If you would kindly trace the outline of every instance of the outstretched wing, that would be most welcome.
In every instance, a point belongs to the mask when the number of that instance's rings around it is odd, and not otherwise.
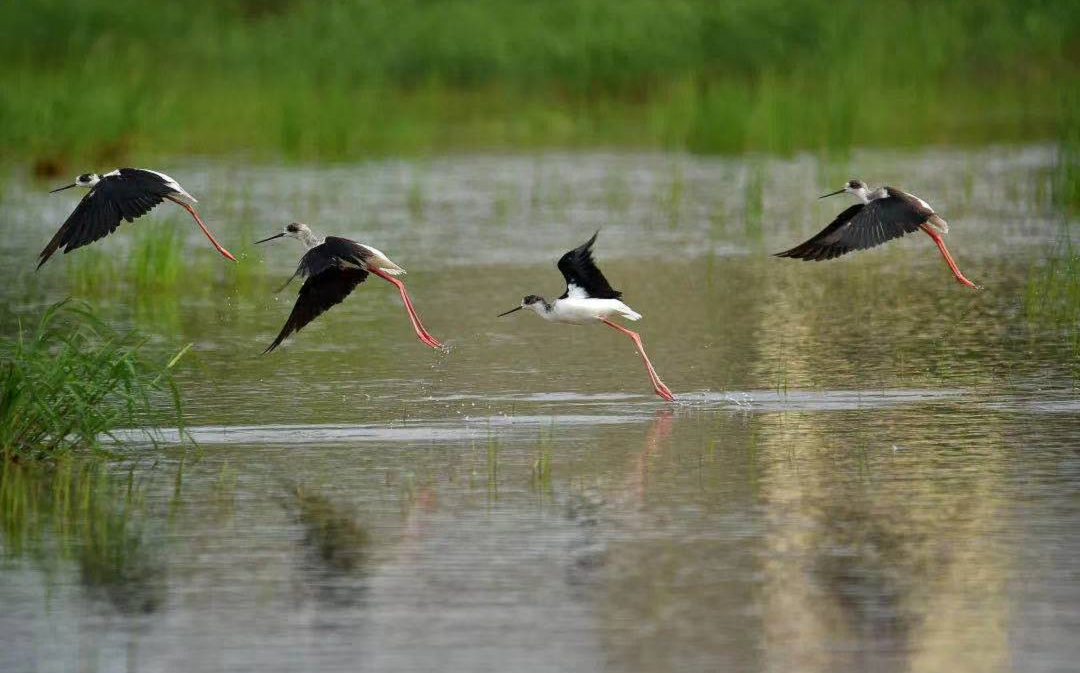
[[[332,267],[362,267],[364,261],[370,253],[366,247],[349,239],[339,237],[327,236],[322,243],[309,249],[301,258],[294,273],[277,291],[283,290],[297,277],[306,278],[316,275]]]
[[[845,210],[823,230],[807,241],[774,256],[814,261],[829,260],[853,251],[871,248],[918,230],[920,226],[934,213],[920,201],[913,199],[906,199],[898,194],[864,204],[856,204]]]
[[[177,192],[171,179],[151,171],[124,168],[107,175],[85,195],[68,218],[39,255],[38,269],[62,246],[65,254],[100,239],[116,230],[122,220],[133,221],[161,203],[166,196]]]
[[[302,286],[290,315],[282,329],[271,345],[265,350],[264,354],[273,350],[291,334],[297,332],[327,310],[343,301],[368,276],[368,272],[358,268],[345,268],[335,265],[326,268],[309,276]]]
[[[565,280],[567,287],[560,299],[571,297],[580,298],[620,299],[622,292],[613,289],[597,266],[592,256],[591,249],[598,235],[598,230],[586,243],[564,254],[559,260],[557,265]]]

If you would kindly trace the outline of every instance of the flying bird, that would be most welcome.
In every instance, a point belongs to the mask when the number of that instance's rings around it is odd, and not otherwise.
[[[306,279],[300,289],[294,306],[283,328],[263,354],[271,352],[290,335],[300,330],[330,308],[342,302],[359,284],[363,283],[370,273],[384,279],[397,287],[416,335],[423,343],[434,348],[441,348],[442,344],[423,327],[402,282],[394,277],[406,272],[379,250],[349,239],[331,236],[320,239],[305,224],[293,222],[287,225],[282,232],[256,242],[258,244],[284,237],[297,239],[307,248],[300,261],[296,271],[285,284],[298,276]]]
[[[853,251],[871,248],[921,229],[934,241],[957,281],[971,288],[981,289],[962,274],[945,246],[942,235],[948,233],[948,223],[936,214],[928,203],[916,196],[892,187],[885,186],[871,191],[863,181],[853,178],[841,189],[819,198],[825,198],[846,192],[855,196],[860,202],[841,212],[827,227],[807,241],[775,256],[814,261],[829,260]]]
[[[563,255],[556,265],[566,281],[566,291],[551,303],[537,295],[528,295],[523,298],[520,305],[497,316],[502,317],[523,309],[531,310],[549,322],[573,324],[589,324],[600,322],[629,336],[633,341],[644,363],[656,394],[667,401],[674,401],[674,395],[658,376],[647,355],[639,335],[609,319],[613,317],[620,317],[633,321],[639,320],[642,316],[620,300],[623,293],[612,288],[594,261],[591,250],[598,236],[597,231],[587,242]]]
[[[39,255],[38,269],[60,248],[66,253],[94,242],[115,231],[123,219],[131,223],[165,200],[172,201],[187,210],[219,253],[235,262],[235,257],[219,244],[203,222],[193,206],[198,201],[170,176],[153,170],[136,168],[121,168],[102,175],[91,173],[79,175],[74,183],[50,191],[54,193],[75,187],[90,188],[71,214]]]

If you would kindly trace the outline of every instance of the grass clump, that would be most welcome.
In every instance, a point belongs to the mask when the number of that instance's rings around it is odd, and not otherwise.
[[[1074,377],[1080,377],[1080,252],[1075,248],[1067,237],[1056,251],[1048,257],[1044,263],[1031,269],[1025,290],[1024,303],[1025,314],[1029,324],[1053,335],[1069,360]]]
[[[1067,240],[1039,266],[1035,267],[1029,275],[1025,293],[1025,309],[1028,320],[1033,323],[1048,323],[1071,326],[1074,332],[1080,329],[1080,252]]]
[[[136,335],[118,333],[92,314],[87,306],[67,301],[49,306],[35,329],[7,338],[0,345],[0,456],[7,460],[54,459],[77,450],[100,451],[102,436],[117,439],[112,433],[119,428],[142,428],[153,441],[152,431],[162,417],[158,403],[161,398],[168,400],[169,418],[182,430],[181,398],[170,372],[187,350],[187,346],[164,364],[152,360],[146,353],[146,340]]]
[[[1057,167],[1056,194],[1057,200],[1064,208],[1073,213],[1080,212],[1080,92],[1073,88],[1069,88],[1063,93],[1063,98],[1058,150]]]

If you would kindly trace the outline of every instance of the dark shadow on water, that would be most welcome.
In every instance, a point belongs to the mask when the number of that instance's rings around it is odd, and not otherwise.
[[[308,486],[298,484],[288,486],[288,497],[281,502],[302,530],[301,546],[304,558],[301,564],[303,585],[318,603],[339,608],[350,607],[361,603],[365,592],[364,580],[370,556],[371,536],[357,514]]]

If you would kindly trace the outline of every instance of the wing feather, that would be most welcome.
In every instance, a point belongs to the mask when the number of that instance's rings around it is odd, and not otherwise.
[[[165,180],[157,173],[140,169],[122,168],[104,178],[88,192],[39,255],[38,269],[60,248],[66,253],[94,242],[114,232],[123,220],[130,222],[144,215],[162,202],[166,196],[177,193],[172,184]]]
[[[338,266],[332,266],[308,277],[301,288],[291,313],[281,331],[264,353],[268,353],[273,350],[292,334],[299,331],[323,313],[344,300],[368,276],[368,272],[358,268],[342,268]]]
[[[604,299],[619,299],[623,295],[620,291],[613,289],[596,264],[591,251],[599,232],[597,231],[589,240],[582,245],[564,254],[557,263],[558,268],[564,277],[567,287],[560,300],[573,296],[580,298],[590,297]]]
[[[788,250],[778,253],[774,256],[814,261],[830,260],[853,251],[871,248],[918,230],[934,213],[915,199],[894,195],[890,188],[890,196],[872,201],[867,204],[856,204],[845,210],[820,232],[805,242]]]

